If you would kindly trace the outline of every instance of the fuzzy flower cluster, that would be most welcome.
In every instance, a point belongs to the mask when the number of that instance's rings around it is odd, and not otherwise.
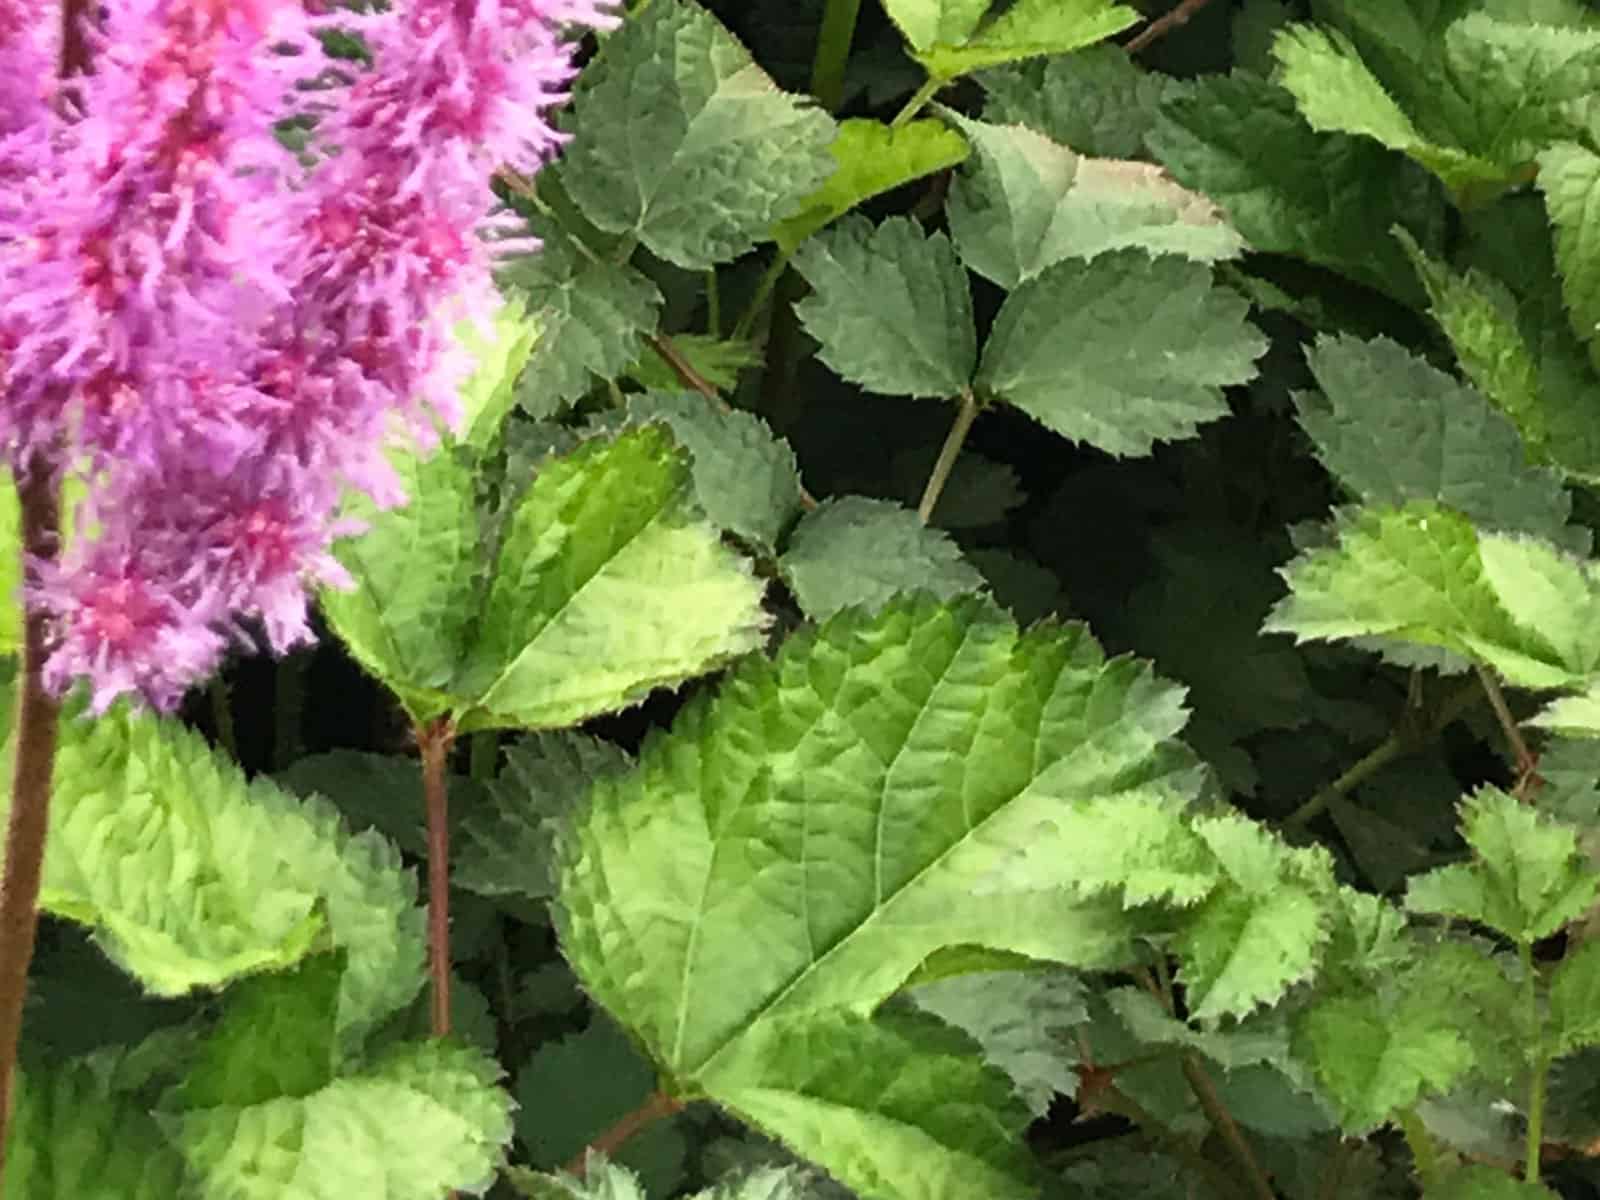
[[[84,482],[62,555],[33,569],[26,600],[50,619],[47,683],[58,691],[87,679],[97,710],[127,692],[166,708],[217,667],[230,645],[260,633],[278,653],[308,639],[308,586],[349,583],[330,551],[344,494],[354,488],[387,505],[404,501],[383,451],[398,431],[424,438],[452,418],[462,371],[447,330],[464,317],[485,315],[493,301],[492,257],[519,243],[515,223],[492,213],[491,172],[503,164],[532,174],[560,145],[548,121],[574,74],[565,30],[612,21],[607,0],[400,0],[386,13],[309,12],[300,0],[106,0],[90,6],[89,73],[58,80],[59,37],[25,0],[0,0],[0,454],[14,471],[49,470]],[[325,61],[316,34],[322,26],[358,31],[371,51],[371,67]],[[283,117],[310,109],[318,115],[311,165],[282,148],[272,130]]]

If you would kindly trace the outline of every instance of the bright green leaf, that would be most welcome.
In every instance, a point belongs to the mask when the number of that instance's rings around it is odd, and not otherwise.
[[[961,44],[974,32],[991,5],[992,0],[883,0],[883,6],[901,31],[913,51],[925,51],[937,44]]]
[[[819,357],[839,375],[867,389],[885,394],[943,398],[960,395],[969,385],[977,359],[977,340],[968,278],[944,233],[926,234],[912,218],[892,217],[875,228],[864,217],[851,217],[798,249],[793,264],[814,291],[794,308],[809,333],[821,343]]]
[[[1503,609],[1523,628],[1534,630],[1556,651],[1559,664],[1576,675],[1591,675],[1600,665],[1600,563],[1578,560],[1541,541],[1525,537],[1482,535],[1479,542],[1479,554],[1485,577]]]
[[[466,455],[444,445],[427,458],[405,450],[391,456],[408,498],[403,506],[381,511],[361,496],[352,500],[352,515],[369,526],[361,535],[345,539],[334,548],[338,559],[354,578],[354,589],[326,588],[320,605],[336,634],[359,663],[397,694],[414,720],[425,721],[449,709],[448,684],[467,649],[467,632],[483,582],[477,551],[479,529],[471,467]]]
[[[762,419],[744,411],[724,411],[701,395],[677,392],[655,392],[628,398],[628,414],[636,420],[664,420],[676,440],[692,455],[692,477],[697,503],[713,523],[769,553],[802,506],[797,459],[787,442],[777,437]]]
[[[1444,374],[1392,341],[1325,336],[1307,353],[1308,363],[1322,391],[1298,396],[1299,417],[1328,470],[1366,502],[1397,507],[1423,499],[1454,508],[1484,528],[1530,532],[1554,539],[1565,538],[1571,505],[1560,476],[1552,470],[1529,466],[1522,441],[1511,421],[1470,388]]]
[[[1528,723],[1566,736],[1580,738],[1600,738],[1600,684],[1593,684],[1582,694],[1559,698],[1548,705]]]
[[[1544,194],[1554,231],[1556,259],[1562,282],[1562,292],[1574,331],[1582,341],[1592,347],[1600,330],[1600,155],[1574,143],[1552,147],[1539,157],[1538,185]]]
[[[1140,20],[1136,9],[1104,0],[1018,0],[959,44],[944,38],[915,55],[935,79],[950,80],[979,70],[1031,58],[1071,53],[1115,35]]]
[[[834,172],[808,197],[800,211],[774,226],[773,237],[783,251],[791,253],[807,238],[867,200],[928,175],[959,165],[970,153],[966,140],[941,122],[929,119],[912,121],[897,127],[869,119],[858,118],[843,121],[829,150],[836,163]]]
[[[305,1097],[276,1099],[256,1105],[187,1110],[168,1119],[169,1134],[201,1183],[196,1194],[203,1200],[345,1200],[357,1196],[374,1200],[435,1200],[451,1188],[480,1194],[492,1180],[511,1135],[510,1099],[495,1085],[499,1069],[483,1055],[439,1040],[396,1046],[360,1074],[341,1077]]]
[[[1600,888],[1600,880],[1579,851],[1573,827],[1557,824],[1498,789],[1485,787],[1462,803],[1462,833],[1475,853],[1474,862],[1443,867],[1409,880],[1405,903],[1411,911],[1458,917],[1479,922],[1524,945],[1547,936],[1587,908]]]
[[[952,190],[949,208],[950,229],[966,265],[1010,291],[1063,258],[1089,258],[1108,250],[1139,246],[1155,254],[1175,253],[1205,263],[1242,253],[1244,243],[1209,200],[1174,183],[1159,167],[1146,163],[1083,157],[1022,125],[1000,126],[955,118],[977,151],[975,162],[959,176]]]
[[[542,323],[529,317],[522,298],[514,296],[497,310],[489,329],[485,330],[468,320],[456,329],[456,336],[476,362],[475,370],[463,386],[462,405],[461,442],[480,450],[486,448],[495,437],[515,398],[515,385],[540,337]]]
[[[1114,897],[1084,899],[1062,885],[1075,881],[1079,823],[1199,785],[1191,759],[1172,739],[1184,722],[1180,693],[1131,660],[1106,661],[1082,627],[1042,625],[1022,635],[985,600],[946,606],[913,597],[873,615],[856,609],[791,637],[775,660],[751,659],[728,677],[715,699],[691,703],[667,735],[648,742],[633,774],[598,781],[565,849],[558,923],[566,953],[594,997],[637,1034],[672,1077],[747,1116],[872,1200],[914,1200],[949,1195],[942,1172],[969,1181],[961,1195],[999,1195],[1001,1147],[1026,1113],[1001,1103],[967,1048],[953,1056],[911,1031],[864,1020],[934,952],[976,946],[1087,967],[1126,961],[1135,920]]]
[[[583,71],[574,94],[575,137],[563,154],[563,182],[586,218],[605,231],[634,234],[658,256],[687,269],[701,269],[734,259],[771,235],[773,223],[793,215],[835,167],[827,148],[836,130],[831,118],[799,98],[782,92],[716,18],[692,0],[644,8],[606,41],[598,58]]]
[[[1533,687],[1563,686],[1576,682],[1556,651],[1537,631],[1518,626],[1502,607],[1484,571],[1476,529],[1458,512],[1419,501],[1400,509],[1369,507],[1344,516],[1338,529],[1338,544],[1306,552],[1283,571],[1292,593],[1274,608],[1263,628],[1268,632],[1292,633],[1302,640],[1332,640],[1383,636],[1468,656],[1488,657],[1513,683]]]
[[[1206,266],[1170,256],[1153,259],[1140,250],[1104,254],[1088,262],[1062,260],[1013,292],[999,313],[984,352],[976,383],[984,394],[1011,403],[1056,432],[1118,456],[1147,455],[1155,442],[1193,436],[1200,425],[1227,414],[1222,388],[1248,382],[1267,343],[1247,320],[1248,305],[1241,297],[1215,285]]]
[[[761,608],[762,587],[745,561],[726,548],[692,505],[690,466],[662,428],[648,427],[588,441],[570,455],[546,461],[512,515],[470,654],[451,686],[464,729],[493,727],[556,728],[636,703],[656,687],[681,682],[756,647],[767,619]]]
[[[21,1200],[168,1200],[186,1193],[190,1181],[181,1158],[169,1145],[155,1119],[132,1097],[117,1094],[91,1063],[80,1063],[43,1073],[22,1073],[5,1153],[7,1193]]]
[[[421,983],[422,933],[413,880],[390,845],[372,833],[349,837],[325,803],[297,800],[263,778],[248,781],[232,763],[215,754],[196,733],[174,723],[115,712],[107,717],[65,722],[57,760],[41,904],[46,910],[91,927],[108,955],[157,995],[173,996],[222,985],[239,976],[293,965],[317,945],[343,950],[349,962],[341,981],[337,1027],[346,1049],[379,1021],[409,1002]]]
[[[829,500],[801,519],[778,565],[802,609],[814,619],[824,619],[851,605],[877,609],[898,594],[920,590],[945,599],[982,588],[982,579],[945,532],[923,526],[913,512],[891,502],[848,496]]]

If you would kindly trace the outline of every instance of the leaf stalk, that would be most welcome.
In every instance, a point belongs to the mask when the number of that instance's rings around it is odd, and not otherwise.
[[[416,725],[415,733],[421,755],[422,777],[427,826],[429,898],[428,905],[430,974],[431,978],[431,1030],[436,1037],[448,1036],[451,1028],[450,1000],[449,883],[448,758],[456,733],[453,722],[446,716],[428,723]]]
[[[959,408],[925,487],[918,509],[919,518],[924,526],[928,524],[962,450],[964,443],[980,409],[979,403],[970,388],[963,392]]]

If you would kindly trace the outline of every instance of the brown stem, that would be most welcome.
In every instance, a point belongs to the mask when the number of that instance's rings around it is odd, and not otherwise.
[[[44,611],[29,604],[26,609],[16,717],[11,803],[6,838],[4,873],[0,880],[0,1195],[3,1191],[5,1149],[10,1127],[15,1068],[19,1048],[28,974],[35,944],[60,706],[43,686],[42,671],[48,632]],[[30,581],[37,576],[37,564],[54,556],[58,542],[59,522],[56,472],[46,455],[35,455],[16,481],[20,505],[23,578]]]
[[[1185,24],[1208,4],[1210,0],[1181,0],[1172,9],[1148,25],[1123,47],[1128,54],[1137,53],[1176,28]]]
[[[431,1023],[433,1035],[443,1037],[450,1033],[450,988],[451,960],[449,934],[449,853],[447,764],[449,752],[455,737],[455,727],[448,717],[442,717],[416,728],[416,737],[421,754],[428,837],[429,921],[429,957],[432,992]]]
[[[685,1102],[658,1091],[652,1093],[639,1107],[626,1115],[604,1132],[591,1141],[576,1157],[562,1168],[566,1173],[581,1179],[586,1176],[590,1154],[598,1154],[610,1157],[641,1130],[661,1119],[669,1117],[683,1110]]]
[[[1515,759],[1518,778],[1516,790],[1520,796],[1537,773],[1537,761],[1522,735],[1514,716],[1510,710],[1498,681],[1492,671],[1479,664],[1476,668],[1477,676],[1506,737]]]
[[[1228,1110],[1196,1054],[1187,1052],[1182,1059],[1183,1073],[1212,1126],[1221,1136],[1242,1169],[1249,1189],[1259,1200],[1277,1200],[1276,1195],[1252,1148]]]

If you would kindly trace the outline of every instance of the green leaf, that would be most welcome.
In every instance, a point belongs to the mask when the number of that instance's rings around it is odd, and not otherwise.
[[[1174,183],[1161,169],[1148,163],[1086,158],[1021,125],[999,126],[954,117],[977,151],[975,163],[959,176],[951,191],[949,223],[963,262],[1008,291],[1065,258],[1088,259],[1109,250],[1140,246],[1154,254],[1174,253],[1204,262],[1237,256],[1245,246],[1211,201]]]
[[[1372,340],[1323,336],[1306,357],[1322,392],[1297,395],[1300,422],[1315,443],[1319,458],[1331,473],[1366,502],[1399,507],[1413,501],[1429,500],[1457,510],[1484,528],[1523,531],[1559,540],[1565,537],[1571,505],[1558,473],[1529,465],[1522,441],[1510,420],[1476,393],[1385,337]]]
[[[1479,391],[1514,423],[1530,456],[1546,463],[1554,459],[1567,470],[1590,456],[1583,447],[1568,446],[1570,439],[1552,440],[1540,383],[1540,366],[1517,324],[1516,302],[1509,290],[1493,278],[1475,269],[1459,274],[1426,255],[1404,231],[1397,231],[1429,296],[1431,312],[1453,347],[1463,371]]]
[[[373,828],[405,852],[425,858],[427,846],[420,768],[417,760],[392,755],[341,749],[299,759],[273,778],[284,788],[306,798],[315,794],[334,804],[354,833]],[[461,786],[469,781],[455,780],[452,786]],[[452,804],[452,815],[460,805]]]
[[[1149,139],[1154,151],[1178,182],[1215,200],[1253,250],[1296,257],[1340,272],[1411,305],[1421,300],[1415,277],[1398,243],[1373,233],[1399,225],[1409,230],[1425,248],[1434,249],[1443,239],[1444,205],[1437,186],[1422,171],[1367,139],[1316,133],[1297,113],[1292,95],[1260,78],[1238,73],[1201,79],[1168,100]]]
[[[544,247],[536,254],[513,261],[501,272],[505,284],[525,296],[530,307],[529,319],[540,331],[516,388],[516,398],[522,409],[535,418],[553,417],[597,387],[624,374],[641,353],[643,337],[657,330],[663,299],[655,284],[630,266],[584,254],[578,241],[557,229],[544,234]]]
[[[783,251],[791,254],[803,241],[865,201],[913,181],[960,164],[970,153],[966,140],[937,120],[916,120],[897,127],[869,119],[858,118],[842,121],[830,149],[836,169],[806,200],[798,213],[776,224],[771,234]]]
[[[912,988],[906,995],[919,1008],[964,1031],[982,1047],[986,1061],[1005,1072],[1033,1117],[1044,1117],[1056,1093],[1074,1095],[1079,1081],[1072,1067],[1078,1055],[1068,1042],[1073,1029],[1089,1020],[1083,983],[1070,971],[993,971],[956,975]]]
[[[977,344],[968,277],[943,233],[927,235],[912,218],[892,217],[875,228],[864,217],[852,217],[798,249],[793,264],[814,291],[794,308],[808,332],[821,343],[820,358],[839,375],[867,389],[885,394],[945,398],[959,395],[969,386],[976,363]]]
[[[1314,130],[1364,135],[1393,150],[1405,153],[1438,175],[1454,191],[1461,192],[1487,185],[1510,183],[1507,169],[1459,147],[1437,143],[1424,135],[1367,66],[1352,43],[1336,31],[1298,24],[1279,32],[1272,49],[1279,66],[1277,81],[1294,96],[1300,111]]]
[[[1138,1041],[1150,1045],[1163,1045],[1198,1051],[1231,1073],[1253,1066],[1268,1065],[1296,1070],[1289,1058],[1289,1034],[1280,1014],[1265,1014],[1262,1019],[1243,1022],[1227,1030],[1199,1030],[1173,1017],[1155,996],[1139,988],[1119,987],[1105,994],[1108,1005],[1117,1018]]]
[[[582,1153],[590,1140],[639,1107],[657,1085],[652,1066],[613,1023],[601,1017],[582,1032],[544,1043],[516,1074],[517,1134],[533,1166],[552,1170]],[[615,1152],[615,1161],[639,1174],[650,1195],[674,1195],[683,1180],[688,1147],[680,1121],[653,1122]]]
[[[647,1200],[637,1175],[592,1153],[585,1178],[581,1180],[565,1175],[539,1175],[517,1168],[511,1169],[511,1181],[524,1195],[534,1200]],[[760,1167],[712,1189],[697,1193],[692,1200],[806,1200],[815,1195],[803,1173],[790,1167]]]
[[[341,1077],[304,1097],[285,1097],[253,1105],[186,1110],[167,1119],[169,1135],[201,1182],[196,1194],[204,1200],[338,1200],[358,1196],[375,1200],[432,1200],[452,1189],[479,1194],[491,1183],[511,1136],[510,1099],[495,1085],[499,1069],[483,1055],[439,1040],[395,1047],[360,1074]]]
[[[1247,320],[1248,304],[1238,295],[1215,285],[1206,266],[1170,256],[1153,259],[1138,249],[1104,254],[1088,262],[1065,260],[1013,291],[996,318],[976,379],[984,395],[1011,403],[1056,432],[1118,456],[1147,455],[1156,441],[1193,436],[1199,426],[1228,412],[1222,388],[1248,382],[1267,343]]]
[[[57,759],[41,904],[45,910],[91,927],[105,952],[156,995],[171,996],[222,985],[239,976],[293,965],[315,946],[342,949],[349,960],[341,981],[337,1027],[344,1047],[353,1048],[376,1023],[409,1002],[422,982],[422,914],[415,906],[415,884],[392,847],[374,834],[347,836],[326,804],[298,801],[263,778],[248,781],[232,763],[213,753],[198,735],[174,723],[115,712],[102,718],[64,722]]]
[[[451,882],[456,886],[488,896],[518,895],[542,901],[556,894],[553,856],[557,824],[578,810],[594,779],[624,770],[630,760],[614,744],[568,731],[529,735],[506,752],[505,765],[489,789],[493,806],[469,819],[459,841]]]
[[[961,44],[975,31],[993,0],[884,0],[883,5],[889,16],[899,28],[913,51],[925,51],[937,44]]]
[[[1559,698],[1548,705],[1527,723],[1567,736],[1578,738],[1600,738],[1600,684],[1593,684],[1581,694]]]
[[[208,1036],[173,1098],[181,1108],[247,1107],[283,1097],[302,1098],[328,1085],[334,1077],[336,1061],[335,1023],[339,988],[345,964],[338,955],[318,955],[305,959],[293,970],[252,976],[235,984],[226,994],[225,1009],[218,1025]]]
[[[951,80],[975,71],[1030,58],[1067,54],[1111,37],[1139,21],[1136,9],[1102,0],[1018,0],[1002,13],[962,39],[943,37],[919,49],[915,56],[936,80]],[[943,0],[956,6],[965,6],[965,0]]]
[[[1146,138],[1156,122],[1161,101],[1178,92],[1180,85],[1169,76],[1139,68],[1119,46],[1103,44],[1065,55],[1011,65],[986,72],[979,80],[988,95],[982,115],[990,126],[1023,125],[1082,155],[1116,159],[1144,158]]]
[[[969,1048],[953,1055],[912,1029],[864,1020],[936,951],[972,945],[1085,967],[1126,961],[1135,919],[1112,898],[1083,899],[1063,886],[1076,879],[1080,820],[1111,819],[1133,803],[1192,795],[1200,783],[1175,736],[1185,719],[1179,692],[1130,659],[1107,661],[1081,627],[1038,626],[1023,636],[985,600],[945,607],[914,597],[872,615],[856,609],[790,638],[774,661],[754,658],[734,671],[714,700],[691,703],[667,735],[649,741],[633,774],[598,782],[565,847],[558,922],[564,949],[591,994],[636,1033],[680,1087],[705,1093],[811,1157],[865,1197],[904,1200],[949,1195],[942,1173],[968,1181],[960,1195],[1028,1195],[1000,1182],[1001,1144],[1027,1115],[996,1098],[1004,1077],[979,1075]]]
[[[814,619],[825,619],[852,605],[877,610],[897,594],[921,591],[946,599],[982,588],[982,577],[962,556],[958,547],[944,532],[923,526],[912,511],[890,502],[850,496],[830,499],[805,516],[796,528],[778,566],[802,609]]]
[[[1462,803],[1462,834],[1475,853],[1474,862],[1443,867],[1409,881],[1405,905],[1412,911],[1459,917],[1478,922],[1525,946],[1548,935],[1589,907],[1600,888],[1600,880],[1578,850],[1575,832],[1570,826],[1555,824],[1497,788],[1485,787]]]
[[[701,269],[734,259],[771,235],[772,224],[794,214],[834,168],[828,147],[836,129],[831,119],[801,99],[779,91],[739,42],[700,4],[687,1],[646,7],[606,40],[599,57],[584,70],[574,93],[575,135],[563,153],[564,184],[583,214],[603,231],[634,234],[656,255],[685,269]]]
[[[967,1039],[930,1018],[891,1013],[874,1020],[843,1009],[798,1013],[757,1026],[733,1048],[710,1082],[713,1095],[753,1124],[778,1136],[802,1156],[822,1164],[866,1200],[925,1200],[954,1195],[1010,1200],[1032,1200],[1039,1190],[1020,1137],[1029,1117],[1003,1073],[984,1065]]]
[[[693,488],[699,506],[715,525],[766,551],[773,551],[782,533],[801,509],[801,492],[797,461],[788,443],[777,437],[762,419],[745,411],[723,411],[702,395],[677,392],[654,392],[628,398],[629,417],[642,421],[660,420],[667,424],[677,442],[691,453]]]
[[[1498,1168],[1470,1164],[1455,1170],[1437,1185],[1428,1188],[1424,1194],[1424,1200],[1556,1200],[1558,1194],[1538,1185],[1520,1180]]]
[[[1347,1134],[1363,1135],[1414,1103],[1426,1091],[1444,1091],[1470,1068],[1474,1060],[1470,1045],[1430,992],[1399,996],[1388,1002],[1375,991],[1338,994],[1315,1002],[1296,1020],[1295,1052],[1308,1062],[1323,1092],[1332,1103]]]
[[[718,391],[731,392],[737,388],[740,372],[763,362],[760,354],[750,342],[739,340],[726,340],[706,335],[674,334],[671,342],[690,367]],[[626,376],[645,390],[676,391],[684,387],[684,380],[652,345],[628,370]]]
[[[1526,537],[1480,535],[1479,553],[1485,577],[1502,608],[1523,628],[1536,631],[1556,651],[1556,660],[1574,675],[1592,675],[1600,665],[1600,563],[1578,560],[1545,543]]]
[[[1554,1055],[1563,1055],[1587,1046],[1600,1045],[1600,942],[1588,941],[1568,953],[1555,970],[1550,983],[1550,1014]]]
[[[638,702],[655,687],[684,681],[756,647],[767,619],[761,608],[762,588],[745,561],[726,548],[692,505],[690,467],[663,429],[650,427],[589,440],[568,456],[547,460],[512,516],[482,611],[475,641],[451,689],[462,730],[498,727],[557,728]]]
[[[90,1063],[78,1063],[45,1073],[25,1072],[20,1077],[5,1155],[7,1192],[21,1200],[168,1200],[186,1193],[190,1182],[180,1156],[169,1146],[154,1118],[133,1098],[118,1094],[105,1076]]]
[[[334,549],[337,557],[356,583],[350,590],[323,589],[320,606],[334,631],[358,663],[392,689],[415,721],[424,722],[449,710],[448,684],[467,650],[469,626],[484,579],[477,555],[479,524],[473,500],[474,484],[468,456],[446,445],[428,457],[401,450],[390,456],[408,498],[403,506],[381,511],[360,495],[351,500],[351,515],[368,526],[362,534],[342,540]]]
[[[1304,553],[1282,572],[1292,592],[1273,609],[1263,627],[1266,632],[1293,633],[1301,640],[1330,640],[1382,636],[1491,661],[1514,684],[1538,688],[1574,684],[1572,672],[1560,664],[1560,654],[1535,630],[1519,626],[1505,610],[1485,572],[1476,531],[1460,513],[1418,501],[1400,509],[1368,507],[1344,515],[1337,531],[1338,544]]]
[[[1222,884],[1185,916],[1178,944],[1182,964],[1179,977],[1187,987],[1191,1019],[1204,1022],[1227,1016],[1245,1016],[1261,1004],[1274,1002],[1291,986],[1312,976],[1329,936],[1325,909],[1335,890],[1331,857],[1322,848],[1292,849],[1255,824],[1237,815],[1195,821],[1195,829],[1221,868]]]
[[[1600,194],[1600,156],[1581,146],[1569,143],[1547,149],[1539,158],[1538,185],[1543,192],[1555,235],[1555,253],[1562,284],[1562,292],[1574,332],[1592,348],[1600,327],[1600,217],[1596,217],[1596,204]]]
[[[485,331],[469,320],[457,327],[456,337],[476,362],[475,370],[463,386],[460,442],[479,450],[485,449],[496,436],[515,399],[515,385],[541,335],[541,323],[530,320],[521,297],[512,297],[496,311],[490,328]]]

